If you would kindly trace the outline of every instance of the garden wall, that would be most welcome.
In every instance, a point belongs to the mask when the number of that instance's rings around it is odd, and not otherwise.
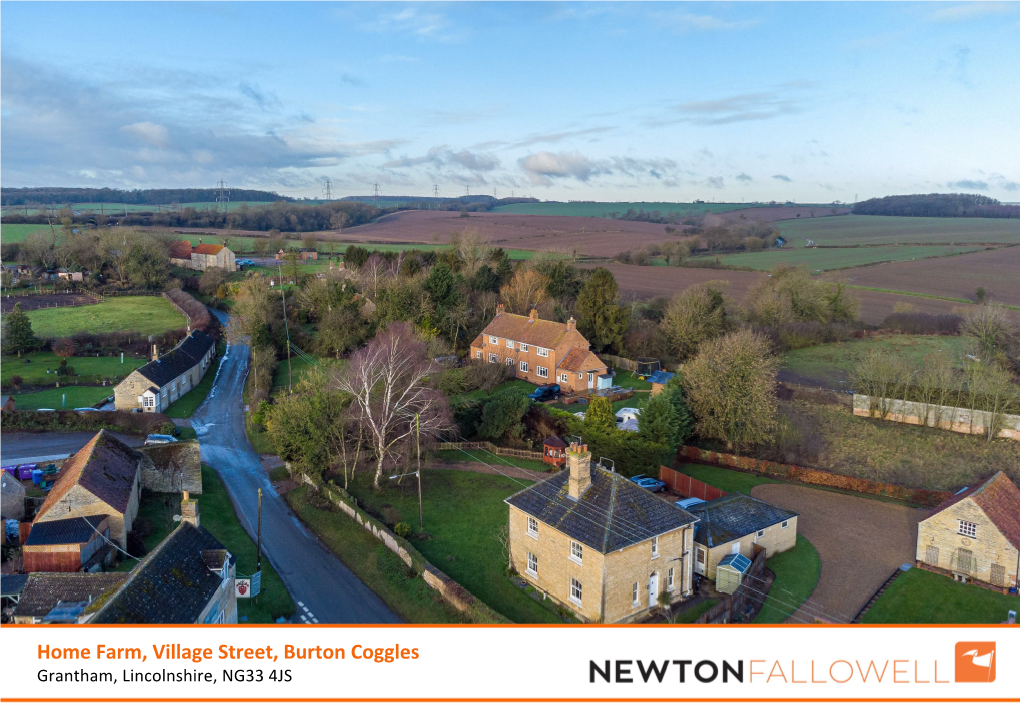
[[[829,487],[896,499],[933,507],[952,494],[948,492],[910,488],[792,465],[705,450],[697,447],[681,446],[677,454],[677,460],[697,462],[736,469],[786,481]]]
[[[985,411],[949,406],[933,405],[910,401],[896,400],[888,398],[875,398],[856,393],[853,398],[853,413],[857,416],[871,417],[908,424],[928,426],[965,434],[987,435],[989,428],[998,425],[1001,429],[997,432],[996,437],[1020,440],[1020,415],[1001,414],[997,423],[995,414]]]

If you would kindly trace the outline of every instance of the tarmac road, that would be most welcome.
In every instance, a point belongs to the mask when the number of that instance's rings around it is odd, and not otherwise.
[[[0,462],[3,466],[32,462],[40,462],[65,458],[79,450],[95,436],[94,432],[83,431],[79,432],[47,433],[4,433],[0,441]],[[143,445],[144,437],[119,433],[112,434],[131,447],[137,447]]]
[[[202,460],[218,471],[226,486],[238,516],[249,535],[255,539],[258,513],[257,492],[260,487],[263,492],[262,523],[263,555],[270,559],[298,606],[295,621],[326,623],[396,623],[403,622],[302,524],[275,490],[245,432],[242,392],[248,368],[249,349],[242,345],[229,345],[227,354],[221,361],[210,394],[192,417],[192,424],[200,440]],[[229,321],[229,314],[214,312],[225,326]]]

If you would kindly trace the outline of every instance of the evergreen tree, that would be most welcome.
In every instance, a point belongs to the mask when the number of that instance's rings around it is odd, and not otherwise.
[[[349,245],[344,253],[344,264],[347,269],[359,269],[368,259],[370,254],[366,249],[353,245]]]
[[[29,317],[21,308],[21,303],[16,303],[14,308],[4,320],[3,329],[3,340],[4,350],[8,352],[17,352],[19,358],[24,351],[34,350],[37,346],[37,341]]]
[[[584,421],[584,426],[586,431],[604,431],[616,428],[615,416],[613,412],[612,405],[608,398],[600,396],[594,396],[590,398]]]
[[[508,255],[503,248],[494,248],[489,255],[489,261],[494,267],[495,274],[499,276],[500,286],[508,283],[513,276],[514,272],[513,265]]]
[[[639,428],[639,435],[650,442],[667,445],[675,449],[675,427],[677,418],[675,409],[663,392],[651,398],[642,410],[638,420]]]
[[[428,293],[438,309],[443,310],[456,303],[457,297],[456,280],[449,266],[444,262],[438,262],[433,268],[424,284],[424,288]]]
[[[605,268],[597,268],[591,277],[581,290],[576,300],[576,310],[578,314],[578,329],[592,344],[599,353],[609,348],[620,348],[627,323],[628,314],[626,309],[618,305],[619,295],[618,285],[611,271]]]

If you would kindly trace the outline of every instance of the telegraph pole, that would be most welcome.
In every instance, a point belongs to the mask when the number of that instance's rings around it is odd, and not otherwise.
[[[419,528],[423,529],[422,489],[421,478],[420,451],[420,423],[419,414],[416,413],[416,442],[417,464],[417,472],[416,472],[418,484],[419,506]]]
[[[287,342],[288,377],[288,381],[289,393],[292,394],[292,375],[291,352],[289,337],[289,327],[286,315],[285,295],[284,290],[282,276],[282,264],[278,267],[280,275],[281,295]]]
[[[257,565],[256,572],[261,572],[261,529],[262,507],[262,489],[258,488],[258,512],[257,535]]]

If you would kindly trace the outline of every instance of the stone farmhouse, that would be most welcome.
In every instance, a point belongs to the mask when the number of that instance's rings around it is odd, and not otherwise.
[[[195,330],[172,350],[160,358],[154,345],[152,361],[130,373],[115,389],[114,396],[116,410],[136,410],[144,412],[162,412],[171,404],[190,390],[201,381],[215,357],[215,342],[203,332]]]
[[[572,444],[567,451],[567,469],[506,499],[509,509],[510,563],[528,582],[582,618],[594,622],[616,623],[637,620],[659,605],[660,593],[667,592],[673,601],[688,597],[691,592],[691,563],[696,517],[593,462],[586,445]]]
[[[1020,557],[1020,491],[1004,473],[998,472],[980,485],[962,490],[945,500],[918,524],[916,563],[919,567],[951,576],[962,582],[972,582],[1001,590],[1017,585]]]
[[[174,265],[190,268],[192,267],[192,244],[187,240],[181,240],[170,243],[169,248],[170,262]]]
[[[590,348],[590,343],[576,330],[576,322],[572,317],[566,324],[539,319],[537,310],[532,310],[528,317],[504,312],[503,305],[498,305],[495,317],[471,345],[471,356],[475,361],[513,365],[518,378],[535,384],[558,383],[562,391],[586,394],[596,388],[598,377],[607,373],[607,367]]]
[[[224,245],[202,243],[191,250],[191,267],[195,270],[202,271],[213,268],[223,269],[231,272],[237,269],[235,253]]]
[[[797,514],[743,494],[733,493],[711,501],[691,506],[688,510],[698,518],[694,542],[694,572],[716,581],[718,564],[731,555],[739,555],[752,560],[757,554],[754,545],[764,549],[767,558],[794,547],[796,543],[797,525]]]

